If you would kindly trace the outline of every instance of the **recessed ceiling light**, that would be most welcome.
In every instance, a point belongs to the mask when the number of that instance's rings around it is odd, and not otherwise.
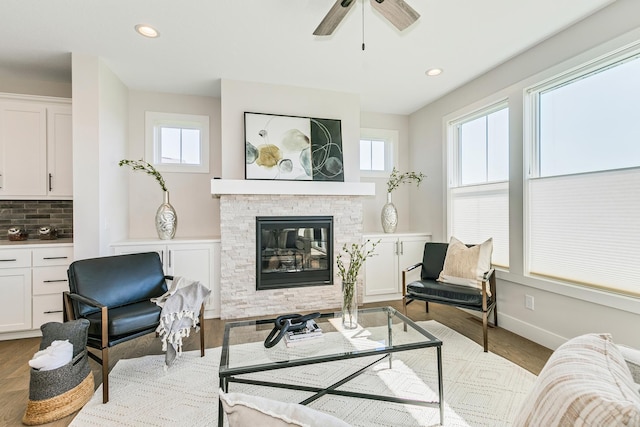
[[[440,68],[433,68],[429,69],[424,73],[428,76],[437,76],[439,75],[444,71]]]
[[[154,28],[149,25],[143,24],[139,24],[135,26],[136,33],[137,32],[143,36],[150,38],[155,38],[159,36],[159,32]]]

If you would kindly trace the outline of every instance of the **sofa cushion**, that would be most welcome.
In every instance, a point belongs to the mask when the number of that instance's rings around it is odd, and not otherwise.
[[[491,259],[493,247],[491,238],[481,244],[469,247],[454,237],[451,237],[447,250],[442,270],[437,280],[444,282],[458,285],[475,287],[481,289],[484,274],[491,269]],[[490,290],[486,289],[489,296]]]
[[[640,426],[640,396],[636,390],[630,371],[621,353],[608,334],[588,334],[571,339],[557,349],[552,355],[542,370],[529,396],[521,408],[514,425],[531,427],[538,426]]]
[[[162,308],[150,301],[144,301],[137,303],[111,309],[108,310],[109,323],[108,326],[108,336],[114,338],[124,335],[129,335],[136,332],[155,328],[159,325],[160,317]],[[90,323],[89,330],[89,335],[100,337],[101,333],[102,321],[100,311],[86,316]]]
[[[299,404],[281,402],[257,396],[248,395],[240,393],[225,393],[219,389],[219,395],[225,412],[228,418],[230,427],[258,426],[263,427],[350,427],[347,423],[330,415]]]
[[[409,283],[407,286],[407,292],[409,296],[414,295],[418,297],[423,297],[428,296],[431,301],[436,302],[442,301],[444,303],[457,305],[461,306],[482,307],[482,295],[481,291],[474,287],[464,286],[439,282],[434,280],[422,280]]]
[[[640,350],[622,345],[617,345],[629,368],[635,383],[636,383],[640,392]]]

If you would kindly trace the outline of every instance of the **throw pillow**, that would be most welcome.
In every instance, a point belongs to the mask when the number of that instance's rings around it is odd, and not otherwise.
[[[445,258],[443,269],[438,277],[438,281],[459,285],[475,287],[481,289],[484,274],[491,269],[491,259],[493,247],[491,238],[481,244],[469,247],[455,237],[451,237]],[[490,290],[487,289],[488,296],[491,295]]]
[[[629,368],[633,378],[636,384],[637,389],[640,394],[640,350],[622,345],[618,345],[618,347],[627,364]]]
[[[640,425],[640,396],[635,389],[634,382],[628,367],[621,353],[608,334],[588,334],[571,339],[557,349],[546,363],[528,397],[518,413],[514,426],[636,426]]]
[[[258,426],[263,427],[350,427],[347,423],[335,417],[300,404],[281,402],[257,396],[248,395],[240,393],[224,393],[220,388],[219,393],[225,414],[227,415],[230,427]]]

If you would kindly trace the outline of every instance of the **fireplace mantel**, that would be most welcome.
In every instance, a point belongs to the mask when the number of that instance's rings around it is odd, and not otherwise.
[[[318,195],[371,196],[375,195],[375,183],[351,182],[296,181],[256,180],[245,180],[211,179],[211,193],[216,196],[225,195]]]

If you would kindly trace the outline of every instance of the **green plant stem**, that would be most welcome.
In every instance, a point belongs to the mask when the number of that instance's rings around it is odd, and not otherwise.
[[[164,179],[160,173],[149,163],[145,162],[141,159],[137,161],[124,159],[119,161],[119,166],[121,167],[125,165],[129,166],[135,171],[142,171],[149,175],[153,176],[159,184],[164,192],[168,191]]]

